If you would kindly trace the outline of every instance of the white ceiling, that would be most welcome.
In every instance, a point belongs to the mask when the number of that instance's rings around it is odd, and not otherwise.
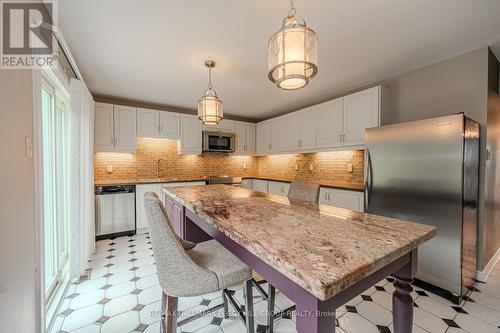
[[[251,1],[217,0],[207,1],[189,0],[59,0],[59,23],[88,85],[93,93],[193,109],[207,85],[207,74],[203,59],[212,58],[218,62],[214,72],[214,85],[224,104],[225,112],[232,115],[261,119],[305,106],[364,84],[385,78],[470,51],[500,41],[500,0],[295,0],[297,14],[305,18],[308,25],[319,34],[318,58],[319,74],[304,90],[293,92],[284,92],[277,89],[267,78],[267,40],[278,29],[289,8],[288,0],[255,0]]]

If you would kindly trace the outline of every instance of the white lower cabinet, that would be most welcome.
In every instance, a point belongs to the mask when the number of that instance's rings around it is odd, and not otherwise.
[[[139,233],[139,231],[143,231],[148,228],[148,223],[146,213],[144,206],[144,195],[148,192],[153,192],[159,195],[160,185],[156,183],[154,184],[142,184],[136,186],[136,229]]]
[[[137,232],[146,231],[148,227],[147,215],[144,206],[144,195],[148,192],[153,192],[157,194],[162,201],[164,199],[160,190],[164,187],[192,186],[199,185],[206,185],[206,181],[195,181],[191,182],[180,182],[160,183],[144,184],[140,184],[136,186],[136,228]]]
[[[270,183],[266,180],[254,179],[252,181],[252,186],[254,191],[262,192],[267,193],[269,192],[268,183]]]
[[[363,212],[364,208],[364,196],[363,192],[344,190],[334,189],[322,187],[320,189],[320,199],[319,197],[320,204],[330,205],[331,206],[349,209],[360,212]]]
[[[268,189],[269,187],[268,193],[276,195],[287,196],[290,188],[290,184],[285,182],[269,181],[269,184]]]
[[[242,181],[241,188],[252,190],[253,188],[253,184],[251,183],[253,183],[251,179],[243,179]]]

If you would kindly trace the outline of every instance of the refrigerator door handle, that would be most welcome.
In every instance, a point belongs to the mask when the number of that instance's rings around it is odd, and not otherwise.
[[[365,181],[364,198],[365,204],[364,206],[365,210],[368,208],[369,204],[370,195],[373,182],[372,179],[372,167],[371,162],[370,153],[368,149],[366,149],[365,152]]]

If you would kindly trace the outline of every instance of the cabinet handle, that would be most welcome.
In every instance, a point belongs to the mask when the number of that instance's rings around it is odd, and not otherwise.
[[[345,142],[345,134],[342,134],[342,142]]]
[[[342,142],[342,134],[340,134],[339,137],[340,142]]]
[[[302,145],[302,141],[303,140],[299,139],[299,144],[300,148]]]

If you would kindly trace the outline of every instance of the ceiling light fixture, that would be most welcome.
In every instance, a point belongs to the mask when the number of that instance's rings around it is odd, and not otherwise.
[[[317,64],[317,34],[311,29],[306,26],[306,21],[295,15],[296,11],[293,0],[291,0],[291,7],[288,13],[288,16],[284,18],[282,28],[271,37],[268,44],[268,63],[269,69],[268,78],[281,89],[286,90],[296,90],[305,87],[311,79],[315,77],[318,71]]]
[[[205,91],[204,95],[198,102],[198,118],[202,121],[204,125],[218,125],[223,118],[223,102],[218,97],[216,91],[212,87],[211,71],[216,65],[215,61],[211,60],[206,60],[205,65],[209,70],[209,82],[208,87]]]

